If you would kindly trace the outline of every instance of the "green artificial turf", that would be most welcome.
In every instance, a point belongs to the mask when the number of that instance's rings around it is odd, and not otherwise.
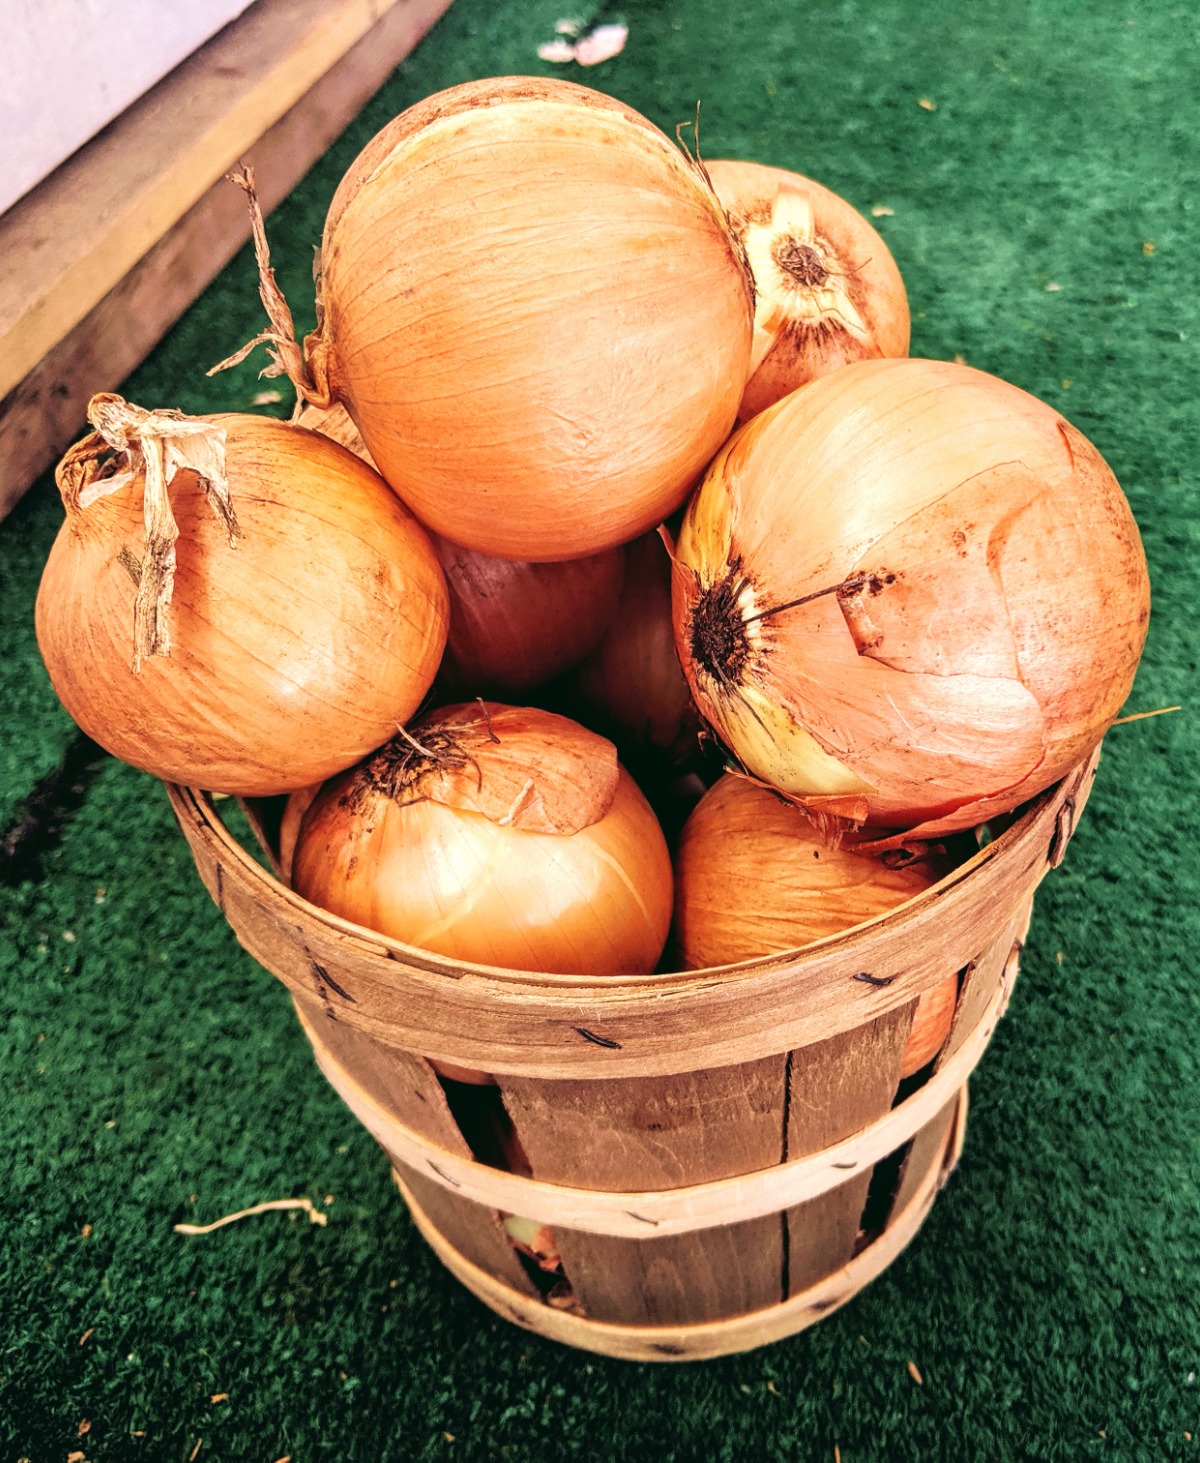
[[[905,276],[914,312],[913,354],[964,358],[1048,399],[1097,442],[1119,475],[1142,529],[1155,591],[1153,626],[1130,710],[1184,703],[1184,712],[1114,729],[1089,808],[1063,867],[1044,884],[1013,1005],[975,1078],[965,1158],[914,1245],[870,1290],[808,1333],[746,1356],[678,1368],[614,1363],[533,1338],[494,1318],[441,1269],[411,1226],[378,1151],[318,1075],[280,987],[242,952],[202,890],[158,785],[82,744],[51,693],[33,644],[32,609],[38,574],[62,514],[47,480],[0,527],[0,826],[23,851],[0,893],[0,1460],[271,1460],[824,1459],[1146,1459],[1200,1457],[1200,1120],[1198,920],[1195,564],[1200,544],[1196,141],[1200,122],[1195,11],[1182,0],[980,0],[954,6],[899,0],[629,2],[626,52],[578,78],[620,96],[670,131],[702,98],[702,149],[800,169],[873,211]],[[486,73],[549,71],[535,56],[561,10],[544,0],[461,0],[269,222],[279,277],[303,325],[312,247],[340,172],[383,121],[430,91]],[[261,328],[251,259],[244,250],[126,385],[133,400],[194,410],[245,409],[262,386],[249,366],[208,380],[203,371]],[[171,1230],[268,1198],[301,1194],[328,1208],[328,1227],[274,1213],[195,1239]]]

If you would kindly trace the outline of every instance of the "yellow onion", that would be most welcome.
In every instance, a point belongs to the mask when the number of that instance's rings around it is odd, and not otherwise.
[[[671,861],[654,815],[606,740],[551,712],[479,702],[433,712],[353,770],[329,782],[304,816],[293,862],[292,885],[304,898],[350,921],[456,960],[544,972],[610,974],[652,971],[669,931],[672,895]]]
[[[698,969],[791,952],[885,914],[930,887],[950,869],[941,859],[927,858],[892,867],[886,859],[857,854],[845,845],[832,847],[818,836],[805,814],[764,787],[736,774],[726,774],[705,794],[683,828],[677,853],[673,941],[685,969]],[[957,976],[953,974],[919,999],[902,1058],[900,1076],[908,1077],[927,1064],[940,1049],[950,1031],[957,995]]]
[[[623,578],[624,558],[618,547],[569,561],[539,563],[499,558],[475,552],[433,533],[431,539],[445,574],[450,597],[450,625],[439,685],[477,693],[518,693],[540,687],[577,663],[593,648],[615,612]],[[299,422],[329,436],[375,465],[354,423],[339,403],[325,409],[309,404],[299,413]]]
[[[625,578],[617,609],[597,647],[580,664],[572,677],[572,686],[595,725],[613,736],[622,747],[643,751],[653,749],[669,753],[673,761],[682,764],[695,746],[700,724],[676,653],[671,610],[670,561],[659,535],[651,532],[635,541],[626,550]]]
[[[436,672],[446,633],[448,596],[428,535],[378,476],[344,449],[305,429],[245,414],[189,419],[173,412],[148,413],[110,396],[100,396],[88,408],[96,430],[68,453],[57,475],[67,516],[45,566],[35,610],[39,647],[58,696],[82,729],[114,755],[159,777],[228,793],[265,796],[323,780],[385,741],[418,707]]]
[[[622,550],[614,548],[573,560],[541,563],[501,559],[462,547],[434,534],[434,546],[445,575],[450,597],[450,624],[442,674],[445,684],[469,692],[524,692],[539,687],[572,667],[593,649],[612,619],[620,596],[624,565]]]
[[[1127,501],[1097,449],[1053,409],[1009,384],[964,366],[923,359],[849,365],[780,401],[742,428],[718,455],[688,508],[678,541],[674,586],[677,643],[698,707],[751,773],[817,812],[924,836],[972,826],[1013,807],[1059,778],[1097,744],[1130,690],[1148,624],[1149,586],[1141,543]]]
[[[907,355],[910,331],[909,309],[902,278],[891,254],[878,232],[845,200],[817,182],[786,170],[749,162],[717,160],[706,164],[713,186],[748,257],[756,287],[755,324],[752,361],[738,417],[744,421],[806,382],[853,361]]]
[[[354,161],[333,199],[323,234],[319,329],[297,348],[290,316],[272,279],[259,227],[260,289],[272,317],[272,352],[307,401],[344,401],[383,475],[423,521],[453,542],[494,556],[543,561],[583,556],[626,541],[669,515],[733,425],[750,352],[754,291],[744,257],[702,169],[641,115],[612,98],[569,82],[508,76],[466,83],[423,100],[390,123]]]

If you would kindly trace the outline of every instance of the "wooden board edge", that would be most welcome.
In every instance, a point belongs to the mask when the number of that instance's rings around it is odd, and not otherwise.
[[[0,400],[0,521],[83,428],[87,401],[95,392],[116,389],[249,238],[249,221],[242,195],[219,177],[109,292]],[[292,189],[448,8],[452,0],[396,0],[357,44],[341,55],[320,80],[246,151],[247,160],[255,165],[264,211],[272,210]],[[213,362],[197,362],[200,374]]]

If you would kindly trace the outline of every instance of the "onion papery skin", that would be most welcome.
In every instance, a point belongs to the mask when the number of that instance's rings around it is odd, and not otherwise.
[[[516,77],[470,82],[424,100],[383,129],[353,164],[333,200],[322,240],[322,325],[304,346],[317,398],[343,400],[384,476],[424,522],[451,541],[493,556],[540,561],[564,560],[612,547],[657,524],[676,507],[734,423],[750,354],[754,289],[743,257],[711,188],[696,167],[650,121],[613,99],[566,81]]]
[[[293,867],[293,886],[305,899],[343,918],[428,951],[465,962],[547,973],[580,974],[647,973],[655,967],[669,930],[673,879],[665,840],[643,795],[618,763],[611,743],[550,712],[489,704],[438,711],[410,729],[416,742],[432,746],[439,732],[453,732],[465,759],[460,768],[423,770],[401,787],[391,783],[401,742],[327,785],[303,819]],[[506,812],[509,790],[497,791],[495,758],[508,759],[502,771],[522,793]],[[561,763],[557,751],[565,736],[575,749]],[[539,831],[557,820],[572,831]],[[484,718],[498,742],[488,743]]]
[[[195,473],[180,469],[168,486],[179,529],[173,597],[170,604],[171,653],[144,657],[137,673],[131,667],[136,566],[145,549],[141,476],[83,508],[70,508],[43,572],[35,613],[39,647],[59,698],[80,727],[116,757],[166,780],[247,797],[274,795],[323,781],[383,742],[416,710],[432,682],[445,641],[448,611],[445,583],[428,535],[379,477],[351,454],[313,432],[267,418],[229,414],[203,419],[225,429],[226,475],[241,534],[233,548]]]
[[[756,284],[755,333],[751,369],[738,415],[743,422],[802,385],[853,361],[906,356],[909,347],[910,317],[905,287],[898,268],[882,237],[847,201],[815,181],[787,170],[750,162],[719,160],[706,163],[712,183],[750,262]]]
[[[769,790],[738,775],[727,773],[705,794],[683,828],[677,852],[673,945],[684,969],[701,969],[792,952],[885,914],[929,888],[950,869],[940,857],[916,860],[899,867],[823,842],[804,813]],[[901,1062],[900,1077],[911,1076],[935,1056],[949,1034],[957,993],[957,977],[953,975],[920,997]]]
[[[627,549],[624,584],[617,610],[600,642],[573,674],[571,688],[587,709],[591,722],[626,748],[667,753],[672,765],[684,766],[695,752],[700,724],[676,651],[671,608],[670,560],[657,532],[637,538]]]
[[[1116,480],[1095,447],[1053,409],[1009,384],[964,366],[920,359],[849,365],[785,398],[741,428],[716,458],[685,514],[676,548],[673,588],[677,645],[698,707],[751,774],[822,814],[926,837],[973,826],[1024,801],[1062,776],[1097,744],[1129,693],[1147,629],[1150,585],[1136,524]]]
[[[618,547],[566,562],[540,563],[502,559],[472,551],[434,534],[434,547],[444,572],[450,596],[450,625],[440,683],[469,694],[527,692],[545,684],[583,660],[604,634],[617,608],[624,572],[624,554]]]

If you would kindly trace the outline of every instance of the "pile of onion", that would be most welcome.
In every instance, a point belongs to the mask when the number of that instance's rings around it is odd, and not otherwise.
[[[347,450],[305,429],[246,414],[188,418],[176,412],[147,412],[111,396],[98,396],[88,408],[95,431],[69,452],[57,472],[66,516],[43,573],[36,608],[37,641],[55,690],[78,725],[114,755],[161,778],[233,794],[270,795],[322,780],[356,762],[416,711],[434,679],[446,637],[448,594],[429,536],[379,477]]]
[[[292,885],[304,898],[348,920],[421,948],[461,961],[541,972],[609,974],[650,972],[658,961],[670,926],[673,876],[665,841],[647,801],[622,767],[611,743],[563,717],[539,710],[475,703],[436,711],[322,790],[302,817],[292,865]]]
[[[847,201],[818,183],[789,171],[750,162],[717,160],[706,164],[711,181],[749,260],[756,287],[755,324],[752,359],[738,417],[744,421],[807,382],[854,361],[907,355],[911,323],[906,293],[895,261],[881,236]]]
[[[422,521],[453,542],[499,557],[544,561],[582,556],[629,540],[673,512],[734,423],[750,357],[754,288],[743,253],[702,170],[643,116],[610,97],[564,81],[510,76],[471,82],[429,97],[390,122],[353,163],[333,198],[323,234],[320,325],[301,350],[270,272],[260,227],[259,255],[277,370],[286,370],[306,401],[345,403],[381,472]]]
[[[931,857],[894,866],[884,859],[857,854],[845,846],[833,847],[819,837],[802,811],[740,775],[726,774],[704,795],[684,827],[677,853],[673,940],[684,969],[698,969],[791,952],[881,916],[930,887],[950,869],[943,861]],[[929,1063],[948,1037],[957,998],[957,976],[953,974],[919,998],[901,1061],[900,1077],[909,1077]]]
[[[1143,550],[1127,501],[1098,450],[1053,409],[1007,383],[961,365],[922,360],[855,363],[810,384],[748,422],[719,453],[689,505],[675,550],[674,593],[677,644],[698,708],[751,773],[818,813],[923,836],[973,826],[1014,807],[1061,777],[1097,744],[1130,690],[1147,628],[1150,592]]]

